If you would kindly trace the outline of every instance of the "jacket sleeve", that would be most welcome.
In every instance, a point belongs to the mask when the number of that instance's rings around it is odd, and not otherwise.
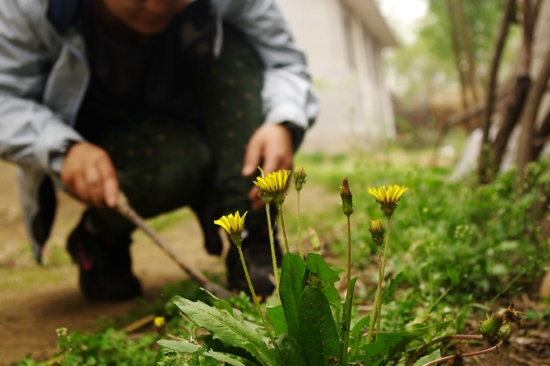
[[[49,109],[40,103],[55,50],[46,38],[46,30],[37,30],[29,12],[41,8],[38,3],[23,9],[24,0],[1,0],[0,5],[0,157],[24,167],[41,170],[58,176],[61,164],[52,164],[49,156],[62,148],[67,141],[79,141],[83,138]]]
[[[289,122],[304,130],[312,123],[318,112],[318,102],[312,87],[304,53],[295,45],[288,25],[275,1],[276,0],[219,0],[215,3],[223,21],[234,25],[244,33],[258,52],[265,66],[264,83],[262,94],[265,123],[276,123]]]

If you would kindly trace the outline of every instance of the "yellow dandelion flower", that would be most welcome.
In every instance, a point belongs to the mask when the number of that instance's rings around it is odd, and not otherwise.
[[[155,317],[153,322],[156,330],[159,334],[160,335],[164,335],[166,331],[166,323],[164,317]]]
[[[164,327],[166,323],[165,322],[165,318],[163,317],[155,317],[154,320],[154,324],[156,328],[160,328]]]
[[[280,170],[268,174],[264,177],[257,177],[257,180],[253,182],[258,188],[260,192],[260,196],[267,202],[266,199],[271,199],[275,200],[279,204],[283,204],[286,194],[285,190],[287,185],[288,179],[291,173],[291,170]]]
[[[378,188],[369,188],[368,193],[372,195],[381,206],[382,210],[387,217],[391,216],[397,205],[397,203],[400,199],[404,192],[408,190],[408,187],[395,185],[391,185],[387,187],[383,186]]]
[[[244,222],[247,212],[241,217],[238,211],[234,215],[232,214],[222,216],[219,220],[215,220],[214,223],[220,226],[228,233],[232,240],[235,245],[239,245],[242,243],[242,239],[241,235],[244,228]]]

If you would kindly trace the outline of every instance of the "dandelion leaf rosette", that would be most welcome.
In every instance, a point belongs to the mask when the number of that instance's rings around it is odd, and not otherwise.
[[[264,341],[261,335],[248,328],[245,323],[236,319],[229,313],[225,310],[217,309],[199,301],[195,302],[177,296],[171,300],[189,319],[201,327],[209,331],[214,339],[221,341],[224,347],[229,348],[234,347],[244,349],[253,356],[261,365],[268,366],[277,366],[281,364],[278,354],[274,348],[269,348]]]

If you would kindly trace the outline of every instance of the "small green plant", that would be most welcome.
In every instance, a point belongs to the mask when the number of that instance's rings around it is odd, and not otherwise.
[[[509,325],[521,321],[521,314],[512,308],[504,310],[483,323],[480,335],[454,335],[433,339],[434,335],[448,328],[453,321],[438,322],[430,324],[426,321],[419,321],[396,330],[383,332],[381,327],[382,305],[390,303],[402,275],[383,285],[390,240],[390,220],[402,196],[408,188],[396,185],[369,189],[369,193],[375,198],[386,218],[386,229],[380,220],[372,221],[369,229],[373,241],[378,247],[378,282],[373,309],[370,314],[358,319],[354,318],[353,299],[357,277],[351,278],[352,239],[351,230],[351,216],[354,211],[353,198],[347,177],[343,181],[340,190],[342,201],[342,210],[347,219],[347,275],[345,281],[346,294],[343,301],[335,285],[341,277],[327,264],[321,255],[309,252],[306,257],[290,252],[284,222],[283,207],[286,185],[291,171],[279,171],[257,178],[256,182],[263,200],[268,204],[274,199],[279,208],[286,252],[283,257],[281,275],[276,287],[277,294],[265,305],[260,304],[247,274],[252,300],[257,317],[246,317],[243,311],[233,308],[229,302],[215,298],[214,306],[176,296],[172,301],[196,326],[205,329],[210,333],[197,339],[161,340],[159,344],[170,350],[190,355],[187,363],[194,365],[218,361],[233,365],[243,365],[248,362],[268,366],[291,365],[331,366],[340,365],[386,365],[408,347],[418,346],[418,350],[409,360],[408,365],[432,365],[451,358],[442,358],[439,349],[433,349],[434,345],[449,339],[474,340],[478,341],[484,339],[496,343],[482,353],[498,349],[509,336]],[[245,260],[240,249],[246,214],[242,216],[238,212],[223,217],[214,222],[222,227],[239,250],[244,271],[248,274]],[[428,350],[432,353],[418,361],[415,360]]]

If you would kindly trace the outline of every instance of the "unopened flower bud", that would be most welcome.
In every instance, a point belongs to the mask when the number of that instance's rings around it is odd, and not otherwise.
[[[479,333],[485,338],[489,340],[494,340],[497,336],[501,327],[504,323],[503,317],[499,313],[495,313],[486,320],[482,322],[479,329]]]
[[[306,176],[305,168],[301,166],[297,166],[294,170],[294,178],[295,190],[300,191],[305,183],[306,183],[306,179],[307,175]]]
[[[381,246],[383,243],[385,235],[385,229],[382,224],[382,220],[371,220],[370,222],[370,226],[369,230],[373,241],[377,246]]]
[[[504,324],[500,329],[498,333],[498,339],[500,339],[502,341],[508,341],[511,335],[511,328],[510,324]]]
[[[342,201],[342,209],[344,214],[349,217],[353,212],[354,208],[353,205],[352,194],[349,186],[348,179],[347,177],[343,179],[342,186],[340,186],[340,194]]]

